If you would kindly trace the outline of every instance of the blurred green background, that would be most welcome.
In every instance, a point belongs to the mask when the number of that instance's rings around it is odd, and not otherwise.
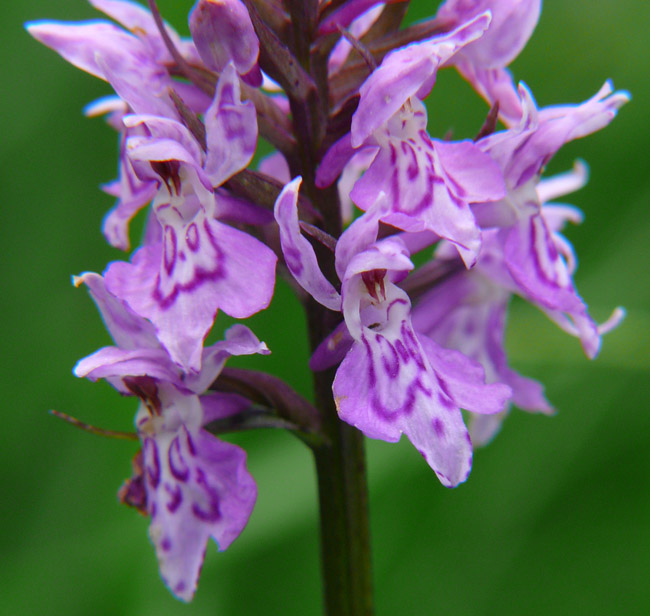
[[[607,77],[634,96],[608,129],[565,147],[548,168],[550,173],[566,170],[580,156],[592,169],[588,186],[568,199],[586,212],[586,223],[567,232],[581,260],[576,283],[596,318],[603,320],[615,305],[624,305],[629,315],[621,328],[605,337],[601,357],[589,363],[575,340],[559,332],[542,314],[520,303],[514,305],[508,339],[513,367],[542,381],[559,413],[551,418],[513,412],[494,444],[477,452],[470,481],[453,491],[445,490],[409,444],[368,443],[377,615],[455,614],[646,614],[650,603],[650,421],[648,399],[650,352],[650,223],[649,90],[648,29],[650,6],[645,0],[546,0],[537,32],[512,69],[529,84],[540,105],[582,101],[596,92]],[[103,243],[99,223],[113,201],[96,188],[115,176],[116,139],[101,119],[83,119],[81,109],[88,102],[109,92],[107,86],[75,69],[25,34],[21,24],[29,19],[92,19],[98,15],[82,0],[25,0],[3,4],[2,116],[2,317],[4,429],[0,457],[2,484],[0,603],[4,614],[127,615],[281,614],[307,616],[320,613],[316,494],[311,457],[298,441],[283,433],[252,433],[233,439],[245,446],[260,491],[257,506],[244,533],[225,554],[210,543],[196,599],[188,607],[173,599],[159,579],[153,550],[146,536],[147,521],[116,501],[116,490],[128,474],[135,445],[84,434],[47,415],[51,407],[104,427],[130,430],[136,402],[118,397],[107,385],[79,381],[70,374],[75,361],[110,342],[86,292],[71,288],[70,274],[101,270],[120,254]],[[273,348],[273,356],[251,363],[285,377],[304,393],[309,392],[303,318],[286,287],[280,285],[272,309],[253,319],[253,330]],[[475,134],[487,110],[453,71],[442,72],[430,103],[430,131],[441,136],[451,127],[458,138]],[[192,1],[159,1],[163,14],[183,32]],[[413,0],[412,19],[433,11],[436,4]]]

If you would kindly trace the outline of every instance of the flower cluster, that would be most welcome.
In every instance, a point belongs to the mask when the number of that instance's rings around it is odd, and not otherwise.
[[[564,175],[542,180],[545,165],[564,144],[605,127],[629,97],[607,83],[583,104],[538,108],[528,87],[516,84],[507,67],[526,44],[540,16],[541,0],[446,0],[432,19],[400,30],[409,1],[312,0],[301,3],[277,0],[198,0],[189,15],[190,39],[184,39],[163,22],[153,0],[149,9],[128,0],[89,0],[112,20],[77,23],[37,22],[27,25],[30,34],[79,68],[109,83],[115,94],[87,106],[87,116],[104,115],[119,135],[119,178],[102,188],[118,200],[102,224],[105,238],[113,247],[130,251],[129,223],[146,207],[145,233],[128,260],[110,263],[103,274],[86,273],[74,279],[89,290],[115,343],[78,362],[76,376],[109,381],[120,393],[140,399],[135,424],[141,447],[133,462],[134,474],[120,489],[120,499],[151,517],[150,534],[165,582],[176,596],[187,601],[193,596],[209,536],[224,550],[244,529],[257,495],[242,449],[217,438],[209,426],[258,414],[261,395],[274,417],[291,417],[300,430],[316,433],[319,413],[276,379],[242,371],[230,374],[231,389],[220,386],[228,356],[270,352],[245,325],[234,325],[216,345],[203,345],[220,311],[242,320],[270,306],[277,270],[293,280],[305,307],[331,325],[315,349],[309,366],[316,372],[336,367],[331,389],[339,417],[371,438],[397,442],[404,433],[446,487],[454,487],[469,477],[473,446],[491,441],[512,404],[526,411],[552,413],[540,384],[510,369],[504,347],[507,306],[515,294],[536,305],[568,333],[578,337],[588,357],[597,355],[601,335],[623,318],[619,308],[605,324],[595,324],[572,281],[577,259],[561,232],[567,222],[580,222],[581,214],[572,207],[547,202],[584,186],[587,168],[581,162]],[[440,71],[454,66],[491,109],[475,139],[437,139],[428,134],[426,100]],[[252,170],[259,135],[278,150]],[[411,255],[426,250],[426,261],[416,269]],[[303,418],[307,407],[317,415],[311,424]],[[469,430],[460,409],[468,412]]]

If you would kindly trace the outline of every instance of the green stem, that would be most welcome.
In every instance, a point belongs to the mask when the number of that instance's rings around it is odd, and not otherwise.
[[[318,480],[324,613],[328,616],[373,616],[368,507],[368,495],[363,436],[358,430],[339,419],[333,397],[332,386],[336,369],[314,373],[315,401],[321,416],[322,442],[312,448]],[[296,31],[297,45],[302,68],[310,81],[296,70],[296,77],[305,84],[304,96],[295,96],[288,92],[292,112],[298,156],[289,162],[293,176],[300,174],[303,178],[302,190],[322,217],[321,231],[333,238],[339,238],[343,229],[336,185],[322,190],[315,185],[316,170],[322,155],[321,149],[330,111],[328,107],[327,57],[322,54],[309,55],[313,42],[311,35],[316,16],[317,0],[309,0],[302,6],[298,0],[290,0],[292,13],[300,28]],[[305,305],[312,352],[336,326],[340,316],[310,299]],[[318,259],[324,273],[333,283],[337,278],[331,251],[326,259]]]
[[[316,399],[323,416],[323,430],[327,443],[313,449],[318,479],[324,612],[327,616],[371,616],[373,612],[367,482],[363,436],[357,429],[341,421],[337,414],[332,393],[333,369],[315,374]],[[310,310],[310,317],[316,315]]]

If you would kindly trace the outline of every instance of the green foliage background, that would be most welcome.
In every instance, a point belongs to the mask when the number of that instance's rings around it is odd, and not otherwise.
[[[576,284],[596,317],[603,320],[615,305],[624,305],[629,315],[621,328],[606,336],[600,358],[586,361],[577,342],[558,331],[542,314],[518,302],[514,307],[507,337],[513,366],[543,382],[559,413],[550,419],[514,411],[494,443],[477,453],[470,481],[455,490],[445,490],[409,443],[368,442],[377,614],[455,614],[646,614],[650,603],[650,423],[648,397],[650,343],[648,110],[650,106],[648,47],[649,4],[644,0],[546,0],[538,30],[512,69],[529,84],[540,105],[581,101],[595,93],[606,77],[634,96],[608,129],[564,148],[548,168],[551,173],[568,169],[577,156],[588,161],[592,173],[588,186],[569,198],[586,213],[586,223],[567,232],[581,259]],[[89,298],[69,284],[70,274],[101,270],[120,254],[103,243],[99,223],[112,202],[96,186],[115,177],[116,139],[101,119],[83,119],[82,105],[109,92],[106,85],[76,70],[26,35],[21,24],[33,19],[86,19],[98,16],[83,0],[27,0],[3,4],[1,183],[2,191],[2,396],[0,602],[4,614],[126,615],[278,614],[307,616],[320,613],[316,494],[311,457],[298,441],[283,433],[259,433],[236,437],[249,453],[249,466],[259,485],[259,500],[247,529],[225,554],[210,543],[197,597],[189,607],[174,600],[161,583],[143,517],[117,504],[115,492],[129,472],[134,444],[82,434],[46,414],[52,407],[104,427],[130,430],[136,402],[118,397],[108,386],[78,381],[70,373],[75,361],[110,342]],[[309,392],[303,317],[286,287],[280,285],[272,308],[254,319],[253,328],[274,352],[254,365],[283,376],[304,393]],[[430,102],[430,132],[441,136],[451,127],[458,138],[475,134],[487,110],[453,71],[443,71]],[[162,12],[183,31],[191,1],[160,0]],[[434,12],[436,3],[413,0],[412,19]]]

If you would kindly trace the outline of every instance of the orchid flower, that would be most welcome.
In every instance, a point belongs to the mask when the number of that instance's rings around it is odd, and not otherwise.
[[[440,347],[432,339],[415,334],[411,321],[411,303],[407,294],[396,285],[413,267],[404,244],[398,237],[376,241],[379,221],[385,207],[385,200],[355,221],[340,237],[336,250],[336,269],[341,281],[340,295],[320,270],[312,247],[300,234],[297,205],[300,178],[296,178],[284,188],[276,203],[275,210],[286,264],[296,281],[322,305],[343,312],[348,344],[345,355],[333,382],[333,393],[340,418],[358,428],[368,437],[397,442],[403,432],[423,456],[445,486],[452,487],[465,480],[471,470],[472,452],[471,441],[463,422],[460,406],[478,413],[495,413],[501,410],[511,393],[510,388],[502,384],[485,385],[481,366],[460,353]],[[343,336],[339,330],[323,344],[334,349]]]
[[[127,144],[129,158],[140,163],[149,162],[148,178],[157,180],[159,188],[153,204],[159,231],[158,238],[139,249],[129,262],[115,262],[110,265],[105,274],[109,291],[125,300],[136,313],[151,320],[161,341],[174,361],[187,370],[200,370],[202,344],[220,308],[235,318],[245,318],[268,306],[273,294],[276,257],[268,247],[244,232],[219,222],[220,196],[213,190],[250,162],[256,143],[256,118],[253,104],[241,102],[238,80],[233,66],[229,65],[221,75],[213,102],[205,114],[207,153],[203,153],[200,145],[185,126],[171,119],[139,114],[124,119],[128,127],[144,124],[152,136],[131,138]]]
[[[175,595],[187,602],[193,597],[209,537],[215,538],[220,550],[225,550],[245,527],[256,499],[256,485],[245,467],[245,451],[234,445],[222,441],[202,428],[208,423],[243,411],[250,403],[237,395],[212,392],[207,389],[220,373],[228,357],[269,351],[244,325],[234,325],[226,334],[226,339],[204,350],[201,372],[188,374],[180,369],[158,342],[151,323],[135,314],[125,303],[108,290],[104,279],[97,274],[87,273],[75,279],[75,285],[85,284],[97,306],[117,346],[103,348],[78,362],[74,371],[77,376],[92,380],[105,379],[125,395],[137,395],[141,403],[134,422],[143,450],[137,459],[136,472],[120,492],[123,501],[136,507],[151,518],[149,534],[156,551],[163,579]]]

